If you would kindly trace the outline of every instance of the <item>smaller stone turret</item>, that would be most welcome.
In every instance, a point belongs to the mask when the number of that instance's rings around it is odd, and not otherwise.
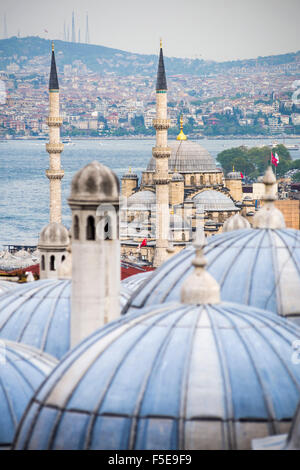
[[[71,307],[72,311],[71,318],[71,345],[74,346],[97,329],[116,318],[120,315],[119,293],[120,289],[120,252],[119,229],[119,182],[117,177],[110,169],[94,160],[75,174],[72,181],[71,193],[68,202],[72,211],[72,286]]]
[[[123,197],[129,198],[134,192],[138,185],[138,178],[137,174],[133,173],[132,172],[130,167],[128,173],[124,174],[121,179],[122,184],[121,187],[121,192]]]
[[[61,224],[56,222],[52,222],[43,228],[40,235],[38,246],[38,248],[41,254],[40,269],[40,279],[58,279],[58,270],[60,265],[65,259],[69,242],[68,230]]]
[[[242,187],[242,182],[241,173],[236,171],[235,170],[233,166],[232,172],[229,172],[225,178],[225,186],[229,189],[231,197],[236,201],[242,201],[243,196]]]

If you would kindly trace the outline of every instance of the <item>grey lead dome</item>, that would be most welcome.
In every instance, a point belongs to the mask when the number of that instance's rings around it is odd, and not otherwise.
[[[189,141],[172,141],[167,143],[171,150],[171,155],[168,161],[169,171],[183,173],[210,172],[215,172],[219,173],[220,171],[216,166],[214,159],[207,150],[197,143]],[[148,171],[154,172],[156,164],[155,162],[155,158],[152,156],[148,165],[147,170]]]
[[[61,223],[53,222],[45,226],[42,230],[40,234],[39,243],[39,247],[56,248],[63,248],[68,246],[69,242],[69,236],[68,231]]]
[[[238,211],[241,210],[237,207],[236,207],[231,198],[219,191],[213,190],[205,190],[193,197],[192,201],[194,201],[196,205],[203,205],[204,211]]]
[[[76,173],[72,180],[71,193],[68,200],[70,204],[75,203],[95,203],[99,202],[117,203],[119,200],[119,182],[117,177],[114,172],[97,161],[93,161]]]

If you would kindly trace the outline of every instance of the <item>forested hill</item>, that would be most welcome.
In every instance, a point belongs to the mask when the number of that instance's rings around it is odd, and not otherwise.
[[[68,42],[57,40],[55,46],[57,61],[59,67],[73,63],[79,60],[91,71],[103,73],[114,73],[119,76],[130,75],[154,75],[157,62],[157,55],[136,54],[103,46]],[[300,63],[300,52],[293,53],[264,57],[260,57],[256,59],[222,62],[205,61],[200,59],[185,59],[170,57],[165,57],[165,63],[169,76],[179,74],[203,75],[219,73],[235,67],[251,68],[259,66],[274,66],[282,64]],[[51,41],[37,37],[30,37],[22,38],[12,37],[0,40],[0,70],[5,70],[8,65],[13,63],[21,66],[48,61],[51,48]]]

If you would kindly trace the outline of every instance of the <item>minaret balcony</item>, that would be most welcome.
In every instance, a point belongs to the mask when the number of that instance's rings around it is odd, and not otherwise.
[[[62,125],[63,120],[62,117],[57,117],[49,116],[47,119],[47,124],[49,127],[54,126],[58,127]]]
[[[47,143],[46,145],[46,149],[49,154],[60,153],[63,151],[64,147],[65,146],[61,143]]]
[[[170,126],[170,120],[168,119],[153,119],[153,127],[157,130],[167,130]]]
[[[46,175],[50,180],[53,179],[57,179],[61,180],[63,178],[64,174],[64,170],[52,170],[48,169],[50,170],[46,170]]]
[[[169,147],[153,147],[152,149],[152,153],[154,158],[169,158],[171,154],[171,148]]]

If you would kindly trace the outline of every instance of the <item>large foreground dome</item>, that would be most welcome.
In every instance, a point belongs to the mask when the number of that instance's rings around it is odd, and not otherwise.
[[[232,303],[221,302],[215,305],[187,305],[175,303],[144,309],[140,314],[128,315],[104,327],[82,342],[67,355],[40,388],[27,409],[16,437],[15,449],[137,449],[165,450],[174,449],[249,449],[253,438],[288,431],[300,397],[300,367],[291,361],[291,344],[300,335],[300,330],[286,320],[264,311]]]

